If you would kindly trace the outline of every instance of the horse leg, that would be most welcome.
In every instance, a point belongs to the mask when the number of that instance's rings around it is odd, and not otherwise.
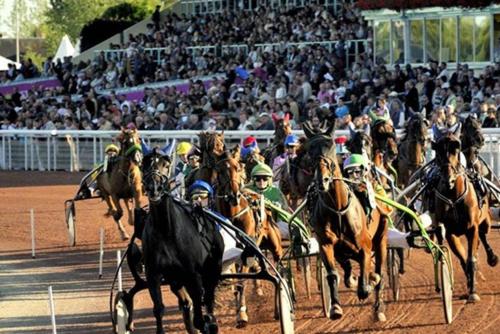
[[[130,226],[133,226],[134,224],[134,215],[133,210],[128,199],[124,199],[125,206],[128,214],[128,222]]]
[[[179,303],[179,307],[182,311],[183,315],[183,319],[186,329],[188,333],[192,334],[196,333],[196,330],[194,324],[193,303],[191,298],[185,287],[176,288],[172,287],[172,290],[177,297]]]
[[[337,260],[344,272],[344,283],[346,288],[351,289],[357,284],[357,277],[355,277],[352,273],[352,264],[350,259],[346,258],[338,258]]]
[[[137,209],[141,208],[141,204],[142,186],[142,180],[140,171],[138,167],[137,167],[132,170],[132,177],[133,179],[132,184],[133,190],[134,204],[136,209]]]
[[[245,291],[245,284],[246,280],[242,280],[240,284],[237,285],[237,323],[236,328],[245,328],[248,323],[248,318],[246,302],[245,294],[244,289]],[[241,267],[241,273],[245,274],[249,272],[249,268],[246,264]]]
[[[327,274],[327,280],[330,288],[331,302],[331,308],[329,316],[330,320],[336,320],[340,319],[343,315],[343,311],[340,305],[339,290],[339,283],[340,277],[335,266],[334,243],[325,243],[320,246],[320,252]]]
[[[372,274],[371,267],[371,248],[372,250],[371,241],[367,238],[360,243],[363,245],[359,253],[360,272],[360,276],[358,280],[358,287],[357,292],[359,300],[363,300],[367,298],[373,289],[373,285],[379,284],[380,277],[376,274]]]
[[[204,292],[204,302],[206,309],[207,314],[204,320],[206,329],[204,334],[214,334],[218,333],[218,327],[216,318],[214,314],[215,290],[219,280],[219,274],[215,274],[221,271],[217,270],[215,273],[212,269],[203,278]],[[214,267],[211,266],[210,268],[220,268],[222,264],[214,264]]]
[[[156,274],[154,275],[147,275],[147,279],[149,292],[154,305],[153,309],[153,313],[155,317],[156,321],[156,334],[165,334],[162,323],[162,319],[164,312],[164,305],[162,301],[161,284],[161,274]]]
[[[108,210],[105,215],[107,217],[112,216],[116,209],[113,204],[111,200],[109,195],[104,195],[103,193],[103,197],[106,202],[107,206],[108,206]]]
[[[468,302],[474,303],[481,300],[476,291],[476,283],[477,261],[477,255],[479,240],[478,224],[473,223],[471,228],[466,233],[468,245],[468,253],[467,262],[466,266],[467,270],[466,272],[469,292]]]
[[[383,322],[386,321],[385,311],[384,294],[384,269],[386,265],[387,249],[387,231],[385,227],[379,227],[379,231],[384,231],[377,239],[374,246],[375,250],[375,273],[380,276],[380,281],[375,286],[375,299],[374,310],[377,321]],[[379,222],[383,224],[388,225],[387,219],[382,217]]]
[[[446,237],[449,246],[451,250],[456,256],[459,260],[461,266],[468,280],[467,270],[466,259],[466,253],[464,248],[458,236],[451,234],[446,233]]]
[[[487,216],[484,221],[480,224],[479,229],[479,236],[482,243],[485,249],[487,256],[487,260],[488,264],[492,267],[496,266],[498,263],[498,258],[489,244],[487,240],[487,235],[489,231],[490,225],[491,227],[491,218],[488,212]]]
[[[129,236],[122,224],[120,220],[123,215],[123,210],[119,202],[119,198],[115,195],[112,195],[111,198],[114,205],[116,209],[113,214],[113,217],[115,221],[118,226],[119,231],[121,235],[122,240],[128,240]]]

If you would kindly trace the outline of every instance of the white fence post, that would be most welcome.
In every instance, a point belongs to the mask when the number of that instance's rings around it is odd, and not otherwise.
[[[119,292],[123,291],[122,284],[122,272],[120,264],[121,260],[121,251],[119,250],[117,250],[117,266],[119,267],[118,276],[118,292]]]
[[[103,276],[103,261],[104,251],[103,247],[104,241],[104,228],[102,227],[100,227],[100,242],[99,261],[99,274],[98,278],[101,279]]]
[[[30,210],[30,215],[31,233],[31,240],[32,256],[33,260],[36,256],[35,251],[35,225],[34,210],[32,207]]]
[[[49,307],[50,311],[52,328],[52,332],[53,334],[57,334],[56,322],[55,315],[55,309],[54,305],[53,296],[52,286],[49,286],[48,288],[49,300]]]

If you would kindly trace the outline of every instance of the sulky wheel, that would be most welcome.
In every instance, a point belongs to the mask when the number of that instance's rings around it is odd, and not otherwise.
[[[442,297],[444,313],[446,323],[449,324],[453,321],[453,306],[452,302],[453,296],[453,273],[451,261],[449,252],[446,247],[442,247],[443,252],[444,254],[439,261],[439,266],[440,286]]]
[[[286,282],[282,280],[279,285],[278,292],[278,301],[280,322],[281,330],[281,334],[294,334],[294,322],[293,305],[291,296]]]
[[[330,287],[327,280],[326,270],[322,261],[318,261],[319,273],[319,283],[322,303],[324,315],[325,317],[329,317],[331,309],[331,300]]]
[[[75,217],[75,205],[74,200],[69,200],[65,202],[65,214],[67,227],[68,231],[68,235],[69,245],[73,248],[76,244],[76,238]]]
[[[400,273],[399,275],[400,270],[401,260],[398,254],[397,249],[391,248],[388,250],[387,263],[387,267],[389,282],[392,291],[393,301],[399,301],[400,283]]]
[[[131,333],[126,329],[129,315],[127,307],[123,299],[123,292],[118,292],[115,298],[115,308],[113,314],[115,324],[114,333],[117,334],[127,334]]]

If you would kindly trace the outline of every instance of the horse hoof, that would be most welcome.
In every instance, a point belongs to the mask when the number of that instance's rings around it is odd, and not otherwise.
[[[262,288],[257,288],[256,292],[258,296],[264,296],[264,292],[263,292]]]
[[[237,323],[236,328],[240,329],[245,328],[247,327],[248,321],[238,320]]]
[[[493,255],[488,257],[487,261],[489,266],[491,267],[495,267],[498,263],[498,256],[497,256],[493,254]]]
[[[247,326],[248,322],[248,316],[246,312],[240,311],[238,314],[237,319],[237,323],[236,328],[244,328]]]
[[[366,288],[360,288],[358,285],[358,292],[357,292],[359,300],[364,300],[369,297],[370,294],[372,290],[372,287],[369,285],[368,285],[364,287]]]
[[[129,235],[125,232],[122,232],[121,235],[122,241],[125,241],[130,239]]]
[[[353,275],[350,275],[349,277],[345,279],[345,284],[346,288],[353,290],[357,287],[358,281],[358,277]]]
[[[480,301],[480,298],[478,294],[474,293],[472,294],[470,294],[467,300],[468,303],[475,303]]]
[[[134,322],[131,322],[128,328],[129,331],[131,332],[135,331],[135,327]]]
[[[386,318],[385,314],[382,312],[377,312],[376,314],[376,318],[378,319],[375,319],[379,322],[386,322],[387,319]]]
[[[334,304],[330,311],[329,318],[332,320],[337,320],[343,317],[343,311],[339,304]]]
[[[370,276],[370,285],[375,286],[379,284],[381,280],[381,276],[379,274],[373,273]]]

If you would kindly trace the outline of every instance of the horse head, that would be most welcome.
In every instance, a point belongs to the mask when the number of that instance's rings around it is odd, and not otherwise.
[[[429,126],[429,121],[423,117],[420,113],[413,112],[405,127],[406,136],[410,138],[410,140],[414,140],[414,141],[424,145],[427,138],[427,134]]]
[[[446,183],[449,190],[453,189],[456,181],[461,172],[460,152],[461,146],[460,137],[461,123],[457,123],[457,125],[449,129],[441,130],[434,125],[433,130],[435,140],[432,144],[432,148],[436,153],[436,159],[437,165],[443,177],[441,181]]]
[[[145,191],[151,202],[156,202],[160,201],[164,194],[169,191],[169,186],[168,181],[171,168],[171,158],[168,151],[169,149],[168,145],[161,149],[157,147],[151,150],[148,146],[148,153],[144,157],[142,165],[143,183]]]
[[[244,170],[243,166],[237,158],[231,152],[227,151],[218,159],[216,164],[217,180],[217,189],[222,195],[225,200],[229,202],[230,205],[234,206],[238,206],[241,198],[241,190],[243,183],[243,179]]]
[[[398,152],[396,137],[396,133],[394,128],[392,124],[388,120],[382,119],[374,122],[371,128],[371,134],[373,142],[373,151],[380,151],[384,156],[390,160],[392,160],[397,156]]]
[[[311,159],[313,167],[315,171],[314,175],[315,181],[320,191],[328,191],[332,180],[335,177],[341,177],[341,173],[338,164],[336,156],[336,149],[333,138],[333,129],[329,129],[324,132],[316,135],[312,137],[308,137],[308,141],[304,144],[304,148]]]
[[[485,139],[481,131],[481,124],[477,118],[472,116],[468,116],[464,123],[464,130],[461,135],[463,150],[465,151],[471,148],[476,148],[478,151],[484,144]]]
[[[224,135],[223,131],[219,133],[217,132],[207,132],[203,131],[198,134],[199,140],[200,149],[202,153],[203,157],[207,156],[213,156],[220,157],[225,152]],[[203,159],[204,161],[207,159]]]
[[[275,117],[273,113],[273,118],[275,125],[275,142],[282,143],[283,143],[285,139],[288,135],[292,133],[292,128],[289,119],[289,115],[287,114],[282,118]]]
[[[346,145],[347,149],[352,153],[363,154],[367,156],[369,160],[371,160],[372,150],[372,139],[370,136],[369,124],[362,130],[354,130],[350,129],[350,138]]]
[[[131,159],[132,161],[138,165],[141,163],[143,156],[141,148],[141,142],[138,131],[134,128],[131,129],[127,128],[122,128],[120,133],[117,137],[117,139],[120,144],[120,154],[126,157]]]

